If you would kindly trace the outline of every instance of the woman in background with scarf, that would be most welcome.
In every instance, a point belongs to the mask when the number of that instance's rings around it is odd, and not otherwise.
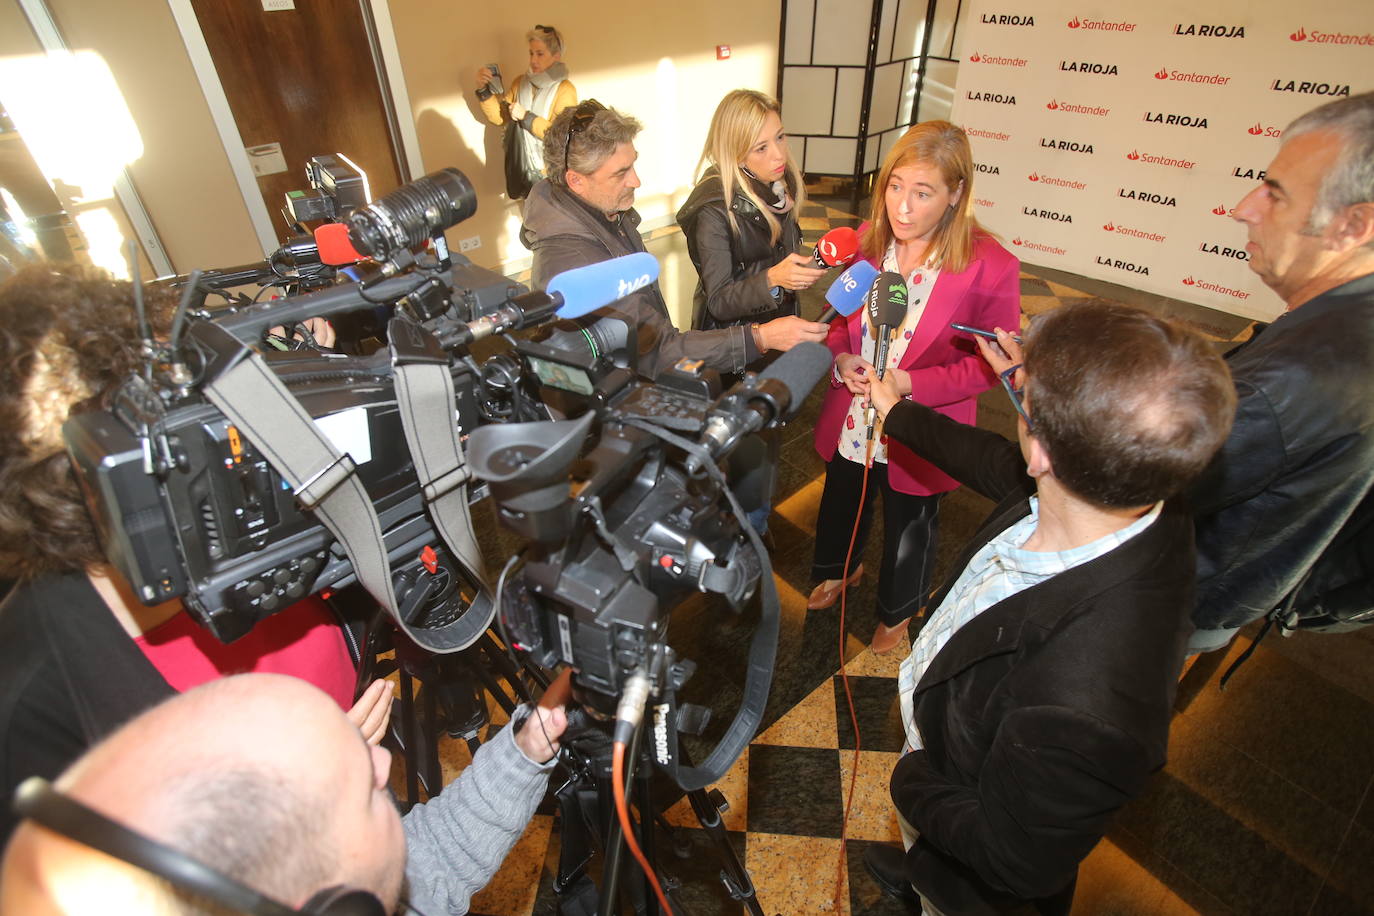
[[[483,114],[493,125],[508,125],[504,140],[508,197],[523,200],[531,186],[543,176],[544,164],[542,140],[553,118],[564,109],[577,104],[577,90],[568,78],[567,66],[562,63],[563,42],[559,32],[552,26],[536,25],[527,35],[529,50],[529,69],[506,88],[489,65],[477,70],[477,94]]]

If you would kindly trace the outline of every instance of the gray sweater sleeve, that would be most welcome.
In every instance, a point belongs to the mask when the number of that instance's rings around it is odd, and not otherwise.
[[[467,914],[471,896],[488,883],[523,832],[543,796],[553,761],[541,765],[528,760],[516,745],[510,723],[493,738],[481,746],[468,767],[434,799],[413,808],[402,820],[407,846],[406,874],[409,900],[418,911],[428,914]],[[517,713],[515,722],[525,718]]]

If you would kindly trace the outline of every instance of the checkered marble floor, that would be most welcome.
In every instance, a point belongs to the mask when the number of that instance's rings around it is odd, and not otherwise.
[[[1302,633],[1289,640],[1268,639],[1222,695],[1216,677],[1244,646],[1199,662],[1182,682],[1168,765],[1141,799],[1127,807],[1081,869],[1074,916],[1169,914],[1374,914],[1374,724],[1374,627],[1358,635],[1331,637]],[[771,531],[782,618],[777,665],[763,728],[718,787],[730,805],[722,819],[768,914],[901,914],[906,908],[879,892],[860,863],[866,844],[899,842],[886,785],[902,744],[895,677],[904,649],[879,658],[865,647],[875,625],[873,576],[849,592],[843,628],[839,608],[807,612],[811,551],[824,467],[810,441],[820,397],[815,393],[785,434]],[[702,599],[673,610],[673,648],[700,666],[681,699],[713,706],[720,720],[703,739],[709,747],[739,702],[752,616],[734,616]],[[472,913],[496,916],[557,913],[552,887],[560,829],[553,815],[540,813],[493,882],[473,899]],[[683,858],[663,838],[657,862],[677,883],[675,913],[741,914],[718,880],[719,866],[685,799],[659,794]],[[1028,317],[1079,298],[1118,298],[1177,316],[1222,345],[1250,333],[1244,319],[1030,266],[1022,275],[1023,309]],[[983,498],[958,490],[942,503],[937,579],[946,573],[956,552],[991,506]],[[834,226],[858,224],[845,198],[815,197],[799,217],[808,245]],[[1004,396],[993,390],[980,399],[979,425],[1013,435],[1014,415]],[[443,749],[447,782],[468,761],[466,746],[449,741]],[[860,731],[856,739],[840,673],[840,632],[844,633],[844,663]],[[803,314],[819,314],[822,297],[815,291],[803,301]],[[845,800],[857,759],[858,774],[846,829]],[[876,570],[876,537],[865,555]]]

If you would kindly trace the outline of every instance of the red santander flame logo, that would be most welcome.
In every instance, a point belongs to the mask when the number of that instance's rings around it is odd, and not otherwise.
[[[970,62],[979,62],[981,59],[980,55],[976,52],[969,57]]]
[[[1019,246],[1023,244],[1023,240],[1018,237],[1013,240],[1013,245]]]
[[[1196,284],[1196,281],[1190,276],[1182,280],[1183,285],[1192,286]]]
[[[1127,154],[1126,158],[1133,161],[1140,159],[1140,155],[1135,149],[1131,153]]]
[[[1247,129],[1247,132],[1257,136],[1263,134],[1264,130],[1262,125],[1257,122],[1255,125]]]
[[[1109,221],[1106,225],[1105,223],[1102,228],[1106,231],[1110,232],[1115,231],[1115,227],[1113,223]]]
[[[1301,26],[1296,32],[1290,34],[1290,40],[1296,42],[1304,42],[1307,38],[1307,34]]]
[[[1052,99],[1046,106],[1047,109],[1053,110],[1057,110],[1059,107],[1057,100]]]
[[[1032,173],[1028,176],[1028,180],[1035,182],[1039,182],[1040,178],[1037,173]]]
[[[1154,74],[1155,78],[1160,80],[1164,80],[1168,79],[1169,75],[1167,68],[1162,68]]]
[[[1211,210],[1212,213],[1218,215],[1226,215],[1228,209],[1223,206],[1219,205]]]
[[[1067,23],[1068,28],[1075,29],[1079,28],[1081,25],[1080,20],[1076,16]]]

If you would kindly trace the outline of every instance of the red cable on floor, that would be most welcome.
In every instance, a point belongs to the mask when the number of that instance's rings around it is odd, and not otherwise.
[[[841,573],[842,586],[840,596],[839,642],[838,655],[842,682],[854,733],[854,755],[849,786],[842,821],[834,900],[835,912],[842,912],[841,903],[847,859],[847,826],[852,806],[860,760],[861,736],[851,690],[847,676],[845,658],[846,639],[847,583],[850,563],[861,523],[869,476],[873,460],[873,441],[870,437],[867,444],[858,510],[855,520]],[[837,460],[848,460],[836,455]]]

